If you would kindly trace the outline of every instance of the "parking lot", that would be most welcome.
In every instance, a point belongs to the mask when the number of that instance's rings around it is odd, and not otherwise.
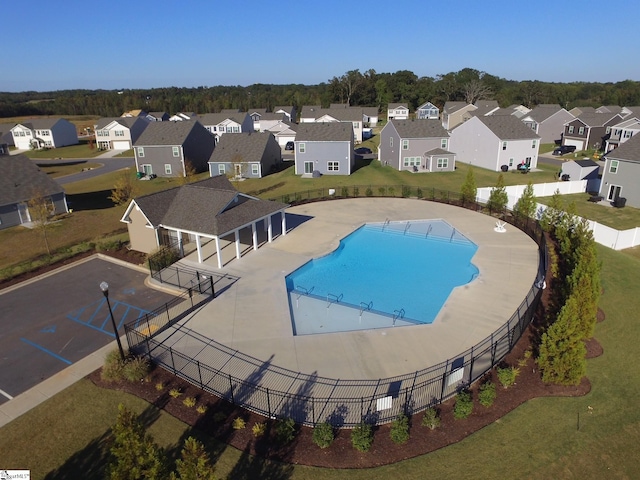
[[[115,322],[122,336],[122,325],[141,316],[173,298],[170,294],[149,288],[143,284],[148,272],[96,257],[91,257],[68,267],[64,267],[34,280],[0,291],[0,320],[2,327],[0,334],[0,405],[113,341],[115,337],[107,302],[99,286],[102,281],[109,283],[109,298]]]

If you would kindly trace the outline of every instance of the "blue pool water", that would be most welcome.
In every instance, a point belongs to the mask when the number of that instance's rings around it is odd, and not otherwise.
[[[442,220],[430,221],[396,222],[381,224],[367,224],[342,240],[339,247],[329,255],[310,261],[286,277],[287,290],[295,295],[322,300],[328,305],[350,306],[356,309],[420,323],[432,323],[453,289],[470,282],[478,275],[478,269],[470,262],[478,247]]]

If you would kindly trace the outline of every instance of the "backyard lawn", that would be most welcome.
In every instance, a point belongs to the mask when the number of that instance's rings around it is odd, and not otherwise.
[[[62,159],[85,158],[93,158],[105,152],[95,147],[95,142],[91,143],[87,140],[81,139],[79,144],[50,149],[30,150],[24,151],[23,154],[28,157],[34,159]]]

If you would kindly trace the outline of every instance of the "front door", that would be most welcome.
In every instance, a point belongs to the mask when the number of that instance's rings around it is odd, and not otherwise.
[[[242,164],[234,164],[235,174],[236,178],[241,178],[242,176]]]
[[[20,223],[27,223],[31,221],[31,220],[27,204],[25,203],[22,203],[18,204],[18,211],[20,218]]]
[[[615,201],[620,195],[621,189],[621,187],[616,185],[610,185],[608,193],[607,200],[611,201]]]
[[[313,172],[313,168],[314,162],[312,161],[305,161],[304,164],[304,173],[307,174],[312,174]]]
[[[144,174],[148,176],[152,174],[152,165],[148,164],[144,164],[146,165],[142,165]]]

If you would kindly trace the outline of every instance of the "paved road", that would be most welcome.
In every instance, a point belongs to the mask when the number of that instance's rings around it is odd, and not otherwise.
[[[111,158],[98,157],[89,159],[40,160],[34,160],[38,165],[57,164],[88,163],[100,163],[101,167],[82,172],[54,179],[61,185],[83,180],[126,168],[135,168],[135,161],[133,157],[117,157]]]

